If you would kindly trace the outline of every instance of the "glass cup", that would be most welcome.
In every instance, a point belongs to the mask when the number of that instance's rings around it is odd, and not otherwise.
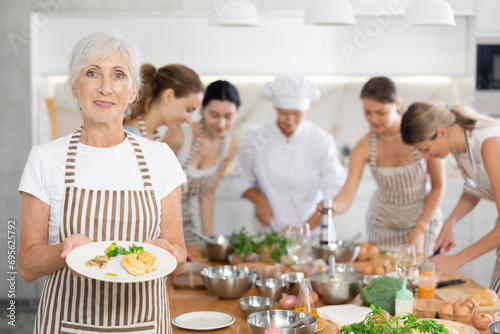
[[[288,254],[297,265],[302,266],[306,266],[308,262],[311,255],[311,240],[310,227],[308,223],[296,226],[289,226],[285,232],[285,236],[287,239],[287,244],[286,246]]]
[[[500,321],[500,312],[496,312],[494,315],[494,321]]]

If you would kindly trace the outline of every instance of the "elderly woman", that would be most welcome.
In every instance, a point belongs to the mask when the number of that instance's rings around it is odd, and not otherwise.
[[[35,321],[35,333],[90,332],[118,332],[132,328],[141,333],[171,333],[165,277],[145,282],[131,283],[118,283],[89,279],[72,272],[66,265],[65,258],[72,250],[87,243],[114,240],[143,242],[158,246],[171,253],[177,260],[176,274],[183,269],[186,259],[186,250],[182,231],[180,186],[186,179],[175,156],[167,145],[136,137],[123,130],[123,117],[128,107],[136,98],[141,85],[139,67],[139,51],[136,44],[112,33],[93,33],[80,41],[73,50],[69,70],[68,85],[82,112],[83,126],[76,132],[47,144],[34,147],[28,159],[19,187],[22,198],[22,206],[18,272],[27,282],[48,274]]]
[[[204,87],[197,74],[192,70],[184,65],[176,64],[167,65],[157,69],[152,64],[143,64],[141,67],[141,77],[143,80],[143,86],[138,100],[131,112],[124,121],[125,129],[139,136],[157,141],[161,140],[161,135],[158,128],[164,125],[171,130],[177,130],[182,123],[187,122],[191,122],[193,112],[199,107],[203,98]]]
[[[308,223],[313,230],[319,225],[319,216],[317,212],[317,204],[325,198],[333,198],[342,187],[346,176],[345,170],[339,161],[337,149],[333,136],[304,118],[312,102],[318,100],[321,94],[315,85],[301,76],[286,75],[278,77],[275,81],[265,84],[262,90],[262,97],[272,100],[277,114],[277,120],[263,127],[246,138],[238,155],[238,182],[241,194],[255,204],[255,214],[260,224],[280,233],[290,226],[300,226]],[[313,234],[319,235],[319,227]]]
[[[192,199],[198,197],[202,231],[206,235],[213,235],[213,216],[215,191],[228,165],[233,159],[239,147],[239,142],[237,138],[231,131],[237,117],[240,99],[237,89],[230,82],[219,80],[208,85],[202,104],[200,121],[192,124],[185,124],[178,129],[168,131],[164,139],[176,154],[187,175],[187,189],[182,202],[184,234],[187,247],[197,244],[197,238],[191,231],[194,227],[192,216]]]
[[[465,181],[463,192],[455,208],[444,222],[442,230],[436,241],[435,250],[449,251],[455,244],[453,240],[453,226],[472,210],[482,198],[496,203],[497,209],[500,215],[500,171],[498,167],[500,160],[500,122],[458,105],[451,106],[441,104],[415,103],[410,105],[402,120],[401,131],[403,141],[419,150],[426,158],[435,157],[444,158],[451,152],[454,157]],[[440,254],[430,260],[435,264],[437,274],[448,274],[476,258],[496,248],[496,260],[490,286],[495,292],[500,293],[500,224],[497,216],[495,227],[479,240],[463,250],[453,255],[446,255]]]

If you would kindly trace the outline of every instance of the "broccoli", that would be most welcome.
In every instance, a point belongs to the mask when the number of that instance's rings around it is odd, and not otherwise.
[[[393,277],[383,276],[373,278],[370,282],[362,291],[362,296],[368,304],[372,304],[376,308],[380,307],[388,312],[393,316],[395,312],[395,296],[397,291],[401,289],[402,282],[398,279]]]
[[[114,257],[118,255],[136,254],[143,253],[144,251],[143,247],[137,246],[136,247],[134,243],[131,247],[130,245],[128,252],[124,247],[118,246],[114,241],[109,247],[105,249],[105,254],[110,257]]]

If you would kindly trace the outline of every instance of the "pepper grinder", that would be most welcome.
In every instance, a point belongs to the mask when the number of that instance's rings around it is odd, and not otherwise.
[[[332,209],[333,203],[333,199],[324,199],[321,203],[322,207],[319,225],[320,225],[320,233],[319,238],[320,244],[327,244],[330,242],[334,242],[338,241],[333,220],[333,213]]]

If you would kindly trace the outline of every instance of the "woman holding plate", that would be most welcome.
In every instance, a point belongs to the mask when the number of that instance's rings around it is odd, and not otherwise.
[[[177,159],[167,145],[137,137],[125,131],[123,127],[123,118],[130,104],[134,102],[141,87],[139,53],[136,44],[115,33],[93,33],[80,41],[73,49],[68,80],[69,88],[83,116],[83,126],[73,134],[33,148],[28,159],[19,187],[22,198],[22,206],[18,272],[27,282],[48,274],[36,317],[34,333],[91,332],[118,332],[131,329],[143,333],[171,333],[166,284],[166,277],[133,283],[119,283],[90,279],[71,271],[64,259],[73,249],[92,242],[115,241],[143,242],[157,246],[171,253],[176,259],[174,275],[182,270],[187,259],[182,229],[180,185],[186,181]],[[91,259],[81,258],[83,262]]]

